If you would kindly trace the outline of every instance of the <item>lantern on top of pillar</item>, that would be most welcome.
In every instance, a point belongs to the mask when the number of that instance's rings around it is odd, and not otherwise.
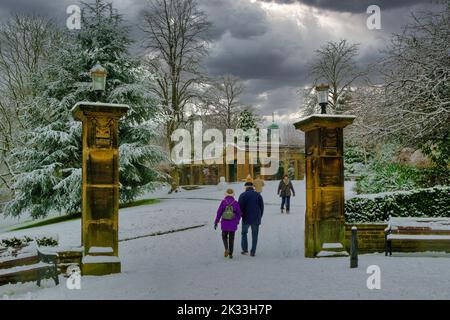
[[[99,96],[103,91],[105,91],[106,86],[106,82],[107,72],[105,68],[98,62],[97,61],[96,65],[91,68],[90,73],[92,81],[92,90],[96,92]]]
[[[317,94],[318,102],[321,108],[321,114],[326,114],[326,108],[328,104],[329,89],[329,85],[325,84],[321,84],[317,86],[316,86],[315,90]]]

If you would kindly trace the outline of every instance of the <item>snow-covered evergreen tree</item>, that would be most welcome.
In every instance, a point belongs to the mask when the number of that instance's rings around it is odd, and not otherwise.
[[[130,56],[127,49],[131,42],[128,33],[128,29],[122,25],[122,19],[112,7],[101,0],[97,0],[93,5],[83,4],[81,31],[66,35],[65,45],[53,49],[53,54],[40,74],[36,75],[32,87],[35,95],[24,107],[27,111],[25,119],[27,130],[23,133],[26,139],[26,146],[14,150],[17,174],[14,185],[14,198],[6,207],[6,214],[16,216],[28,211],[33,218],[46,216],[51,209],[60,212],[72,212],[80,210],[81,202],[81,124],[73,120],[70,110],[79,101],[97,101],[95,93],[91,91],[90,69],[98,61],[107,69],[108,75],[106,89],[101,99],[102,102],[127,104],[131,107],[128,114],[120,123],[119,129],[120,175],[120,198],[122,202],[130,201],[152,184],[159,174],[155,167],[164,157],[162,151],[151,144],[154,133],[153,121],[155,110],[155,102],[145,90],[146,81],[151,81],[141,70],[138,61]]]
[[[245,109],[238,113],[237,118],[237,129],[243,130],[243,132],[238,131],[236,135],[236,141],[242,141],[242,138],[247,144],[250,140],[250,136],[246,134],[251,134],[251,130],[254,129],[254,133],[256,134],[255,140],[258,141],[258,134],[259,130],[258,125],[260,123],[260,119],[253,111],[250,106],[245,108]]]
[[[245,109],[239,113],[238,118],[238,122],[237,127],[245,131],[251,129],[257,129],[258,127],[259,119],[256,114],[253,113],[251,109],[247,108]]]

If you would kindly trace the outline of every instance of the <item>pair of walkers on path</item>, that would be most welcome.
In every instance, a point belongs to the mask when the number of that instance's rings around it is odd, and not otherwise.
[[[225,248],[224,257],[233,258],[233,253],[235,233],[239,224],[242,217],[242,229],[241,246],[242,250],[241,254],[248,255],[248,232],[251,228],[252,244],[250,251],[250,256],[255,256],[259,231],[259,227],[264,211],[264,206],[263,199],[260,193],[255,191],[253,183],[250,176],[245,183],[245,191],[239,197],[238,201],[235,200],[233,189],[226,189],[225,197],[221,202],[217,212],[214,227],[216,229],[219,222],[221,222],[222,238]]]
[[[243,221],[242,226],[242,231],[241,246],[242,250],[241,254],[248,255],[248,233],[250,228],[252,239],[252,246],[250,252],[250,256],[255,256],[259,232],[259,228],[264,211],[264,205],[261,193],[265,182],[258,176],[254,182],[250,176],[248,176],[245,185],[245,190],[239,197],[239,201],[235,201],[233,189],[226,189],[225,197],[221,202],[217,211],[214,227],[216,229],[219,222],[221,222],[222,238],[225,248],[224,257],[233,258],[234,241],[236,233],[241,217]],[[286,213],[290,212],[290,197],[296,195],[292,183],[286,174],[279,184],[277,194],[282,198],[281,209],[282,214],[284,210],[286,204]]]

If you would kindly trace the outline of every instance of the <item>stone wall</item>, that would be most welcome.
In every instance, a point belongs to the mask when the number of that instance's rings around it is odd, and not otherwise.
[[[82,248],[64,248],[57,250],[58,256],[58,266],[62,274],[66,273],[67,267],[71,265],[78,265],[81,269],[81,262],[83,254],[82,252]]]
[[[352,225],[358,227],[358,253],[366,253],[385,252],[384,234],[384,230],[388,225],[385,223],[373,224],[346,224],[345,229],[345,242],[344,244],[347,251],[350,252],[351,232]],[[393,252],[422,252],[426,251],[441,252],[450,252],[450,240],[434,241],[424,241],[422,240],[418,241],[404,240],[400,241],[393,241],[392,248]]]
[[[351,233],[351,227],[356,226],[358,230],[358,253],[364,253],[385,252],[384,231],[388,224],[384,223],[377,224],[373,223],[374,224],[346,224],[345,229],[345,245],[346,249],[350,252]]]

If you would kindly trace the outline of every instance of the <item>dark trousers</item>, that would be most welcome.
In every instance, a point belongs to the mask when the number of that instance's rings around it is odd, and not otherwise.
[[[290,196],[283,196],[282,199],[281,205],[281,209],[284,209],[285,203],[286,205],[286,210],[289,211],[290,211]]]
[[[230,255],[232,255],[234,246],[234,242],[235,232],[231,232],[223,231],[222,233],[222,237],[224,245],[226,251],[228,251]]]
[[[248,252],[248,241],[247,236],[249,227],[251,227],[252,237],[252,244],[251,253],[255,254],[257,245],[259,229],[259,225],[257,224],[243,224],[242,227],[242,236],[241,241],[242,251],[247,252]]]

